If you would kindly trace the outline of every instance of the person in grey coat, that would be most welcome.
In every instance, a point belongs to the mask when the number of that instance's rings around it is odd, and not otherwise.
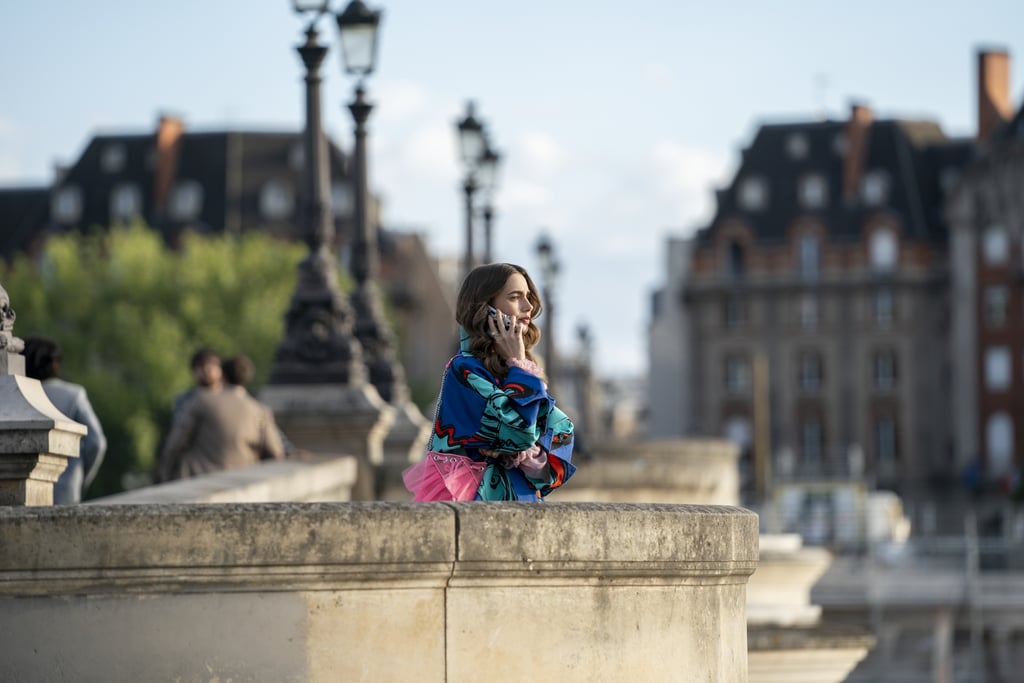
[[[39,380],[48,398],[59,411],[71,419],[86,426],[87,434],[80,440],[79,458],[68,458],[68,465],[55,484],[53,496],[54,504],[75,504],[81,502],[83,494],[95,477],[104,457],[107,447],[107,441],[100,423],[91,405],[84,387],[64,380],[59,377],[63,354],[59,345],[54,339],[38,336],[24,338],[25,346],[24,353],[27,376]]]

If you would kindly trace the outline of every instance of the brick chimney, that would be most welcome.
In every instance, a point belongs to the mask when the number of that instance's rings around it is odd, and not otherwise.
[[[858,196],[871,125],[873,121],[873,113],[867,105],[856,101],[851,103],[850,117],[845,127],[845,134],[847,145],[846,151],[843,161],[843,195],[845,199],[852,200]]]
[[[156,135],[156,167],[155,171],[154,204],[156,211],[162,213],[166,208],[172,185],[176,176],[180,147],[180,143],[184,128],[183,121],[179,118],[162,114],[159,120]]]
[[[1010,60],[1008,52],[1004,49],[984,49],[978,51],[978,97],[977,101],[978,111],[978,127],[977,136],[979,140],[984,140],[1011,119],[1013,113],[1010,99],[1009,80]]]

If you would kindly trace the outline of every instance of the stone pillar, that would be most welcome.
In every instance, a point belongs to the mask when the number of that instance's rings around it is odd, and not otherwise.
[[[53,504],[53,485],[67,466],[67,457],[78,457],[80,438],[87,433],[86,427],[69,419],[50,402],[39,381],[24,376],[23,341],[12,335],[15,314],[6,291],[0,285],[0,505],[36,506]]]
[[[383,401],[375,388],[366,382],[345,384],[270,384],[262,389],[259,398],[272,409],[279,427],[298,448],[322,454],[353,455],[359,461],[359,472],[352,496],[354,500],[369,500],[375,498],[373,465],[383,461],[383,442],[395,419],[395,409]]]

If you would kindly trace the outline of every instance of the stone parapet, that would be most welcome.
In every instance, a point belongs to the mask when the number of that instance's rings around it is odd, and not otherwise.
[[[740,508],[656,505],[440,503],[424,504],[354,503],[346,504],[92,505],[76,508],[0,509],[0,655],[12,680],[54,680],[71,669],[80,680],[472,681],[486,672],[501,672],[495,680],[623,681],[747,681],[745,585],[757,562],[757,517]]]

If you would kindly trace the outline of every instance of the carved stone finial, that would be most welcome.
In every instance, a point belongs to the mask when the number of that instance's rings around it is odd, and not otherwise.
[[[13,334],[13,329],[16,316],[15,312],[10,303],[10,299],[8,294],[0,283],[0,350],[4,350],[8,353],[21,353],[24,349],[24,342]]]

